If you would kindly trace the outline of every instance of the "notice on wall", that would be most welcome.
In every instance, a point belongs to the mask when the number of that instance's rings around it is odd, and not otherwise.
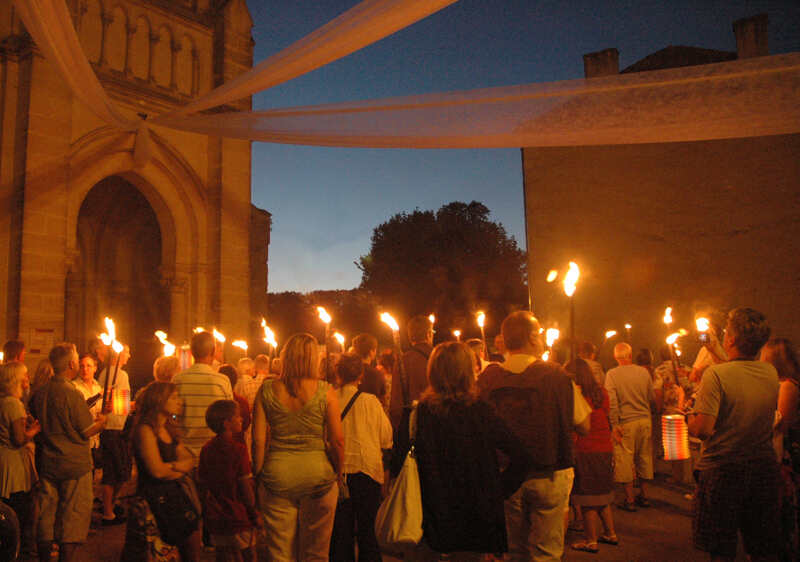
[[[51,328],[33,328],[30,332],[28,343],[29,350],[28,353],[41,355],[49,353],[55,342],[55,330]]]

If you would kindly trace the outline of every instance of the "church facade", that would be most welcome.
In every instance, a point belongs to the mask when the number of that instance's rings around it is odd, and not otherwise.
[[[25,31],[10,0],[0,4],[0,191],[4,203],[0,208],[0,339],[19,338],[26,342],[32,365],[48,352],[51,343],[65,339],[84,347],[89,338],[102,331],[104,315],[116,320],[119,339],[132,346],[132,370],[147,371],[160,348],[152,333],[161,328],[178,345],[189,339],[194,325],[215,326],[231,338],[255,336],[259,317],[265,310],[270,214],[251,205],[251,142],[199,135],[152,126],[148,160],[133,162],[134,134],[109,127],[74,97],[57,70],[45,60]],[[251,68],[253,55],[252,22],[245,0],[67,0],[83,50],[109,96],[129,118],[146,118],[180,106]],[[248,97],[219,111],[248,110],[252,101]]]

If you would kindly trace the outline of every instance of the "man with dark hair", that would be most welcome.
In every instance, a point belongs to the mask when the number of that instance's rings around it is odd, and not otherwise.
[[[591,407],[587,404],[580,391],[558,364],[540,360],[544,349],[538,320],[528,311],[519,311],[511,314],[502,322],[501,331],[510,357],[501,365],[489,364],[477,381],[481,398],[493,404],[500,416],[523,442],[536,463],[523,484],[505,503],[505,508],[510,558],[514,561],[542,560],[557,561],[562,558],[564,542],[564,518],[573,481],[573,431],[585,434],[589,430]]]
[[[183,442],[189,451],[197,455],[208,440],[214,437],[214,433],[207,426],[205,416],[207,408],[218,399],[233,400],[231,383],[228,377],[215,371],[212,365],[215,360],[216,348],[216,341],[212,333],[203,331],[193,334],[190,345],[195,364],[172,379],[184,404],[183,413],[178,418],[178,425],[184,436]]]
[[[592,343],[588,341],[583,341],[579,344],[578,351],[578,356],[588,364],[597,383],[602,387],[605,385],[605,373],[601,364],[596,360],[597,354],[597,347]]]
[[[420,315],[410,318],[407,327],[407,334],[411,345],[410,349],[403,354],[401,360],[404,365],[405,378],[397,367],[393,374],[390,401],[390,419],[394,428],[398,426],[401,420],[403,408],[419,398],[428,385],[427,376],[427,365],[428,359],[433,349],[433,329],[428,317]]]
[[[21,340],[8,340],[3,347],[3,362],[6,363],[14,361],[24,362],[24,358],[26,350],[24,342]]]
[[[738,308],[730,311],[722,345],[730,361],[709,366],[704,372],[689,423],[690,434],[703,440],[704,448],[696,468],[699,472],[698,485],[694,502],[693,538],[696,547],[709,553],[712,560],[732,560],[736,557],[738,533],[742,535],[745,550],[752,559],[777,559],[780,543],[779,494],[779,470],[772,445],[772,431],[779,387],[777,372],[771,364],[756,360],[759,351],[769,338],[770,330],[763,314],[750,308]]]
[[[366,392],[375,395],[383,405],[385,400],[386,392],[386,384],[383,376],[373,365],[377,355],[377,339],[370,334],[362,333],[353,338],[352,345],[355,354],[360,358],[364,365],[364,370],[359,389],[362,392]]]
[[[101,431],[106,424],[106,417],[100,414],[93,420],[83,395],[70,382],[77,376],[79,361],[75,346],[70,343],[59,343],[50,351],[49,358],[55,375],[36,391],[30,402],[31,413],[41,423],[41,431],[36,437],[38,469],[40,480],[40,518],[37,531],[38,549],[42,560],[48,559],[53,541],[59,542],[59,559],[63,562],[71,561],[79,544],[85,542],[89,529],[92,507],[92,461],[89,438]]]

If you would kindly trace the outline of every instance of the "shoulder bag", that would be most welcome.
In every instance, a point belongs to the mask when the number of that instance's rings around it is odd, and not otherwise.
[[[408,548],[418,544],[422,538],[423,533],[422,524],[423,519],[420,482],[414,444],[416,432],[417,418],[417,410],[415,407],[411,412],[409,420],[409,434],[411,442],[411,446],[398,476],[393,485],[389,494],[379,508],[375,521],[375,534],[379,544],[387,550]]]

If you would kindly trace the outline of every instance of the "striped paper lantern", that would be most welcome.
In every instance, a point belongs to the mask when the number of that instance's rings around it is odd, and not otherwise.
[[[663,415],[661,420],[662,426],[662,439],[664,451],[664,459],[672,461],[675,460],[685,460],[690,458],[688,428],[685,419],[683,415]]]

